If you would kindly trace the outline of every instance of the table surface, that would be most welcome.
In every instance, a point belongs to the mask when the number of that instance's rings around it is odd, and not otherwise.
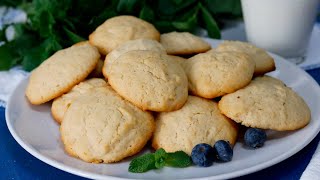
[[[17,179],[15,180],[24,179],[55,179],[59,176],[59,179],[85,179],[80,177],[55,168],[35,158],[21,147],[14,139],[11,135],[7,127],[5,120],[5,109],[0,107],[0,179]],[[292,180],[299,179],[309,162],[312,156],[315,151],[320,139],[320,132],[312,142],[296,154],[289,158],[275,165],[260,171],[251,174],[236,178],[235,179],[280,179],[288,179]],[[320,82],[320,68],[307,71],[319,84]]]

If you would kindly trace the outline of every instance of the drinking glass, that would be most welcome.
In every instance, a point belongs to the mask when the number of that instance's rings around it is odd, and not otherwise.
[[[298,64],[304,61],[306,52],[313,27],[316,17],[319,4],[319,0],[241,0],[244,20],[247,38],[249,42],[257,46],[282,56],[292,62]]]

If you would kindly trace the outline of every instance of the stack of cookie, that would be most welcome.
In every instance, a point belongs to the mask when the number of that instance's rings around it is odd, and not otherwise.
[[[175,32],[160,34],[154,26],[140,19],[130,16],[119,16],[107,20],[94,31],[89,37],[89,41],[79,43],[57,52],[45,61],[31,73],[26,91],[26,96],[31,104],[39,105],[53,100],[51,109],[53,118],[60,124],[61,137],[67,153],[88,162],[101,163],[110,163],[119,161],[140,151],[150,139],[154,149],[163,148],[168,152],[182,150],[191,155],[192,148],[197,144],[202,143],[214,144],[217,140],[225,140],[234,145],[237,138],[239,124],[251,127],[278,130],[292,130],[304,127],[310,120],[310,111],[304,100],[280,81],[264,74],[275,69],[274,60],[263,50],[243,42],[224,41],[215,50],[201,38],[186,32]]]

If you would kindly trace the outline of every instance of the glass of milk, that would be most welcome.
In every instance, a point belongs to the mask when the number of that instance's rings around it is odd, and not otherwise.
[[[319,0],[241,0],[246,32],[247,38],[249,42],[259,47],[275,53],[297,64],[303,62],[306,52],[313,27],[316,17],[319,4]]]

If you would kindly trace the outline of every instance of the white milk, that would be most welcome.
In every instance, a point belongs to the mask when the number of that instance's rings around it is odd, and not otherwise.
[[[248,41],[257,46],[278,54],[284,57],[290,58],[304,55],[309,41],[311,32],[314,24],[317,12],[317,8],[319,4],[319,0],[241,0],[247,37]]]

